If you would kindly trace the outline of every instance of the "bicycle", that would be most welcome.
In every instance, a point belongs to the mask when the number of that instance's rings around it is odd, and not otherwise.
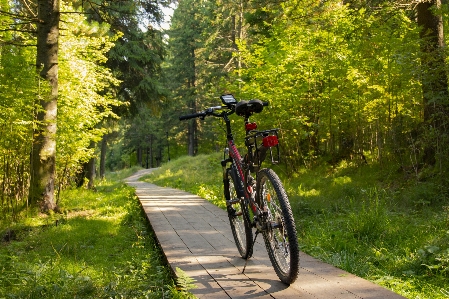
[[[208,108],[204,111],[178,117],[180,121],[199,117],[202,121],[207,116],[222,118],[226,124],[227,145],[221,165],[223,169],[223,180],[227,211],[233,236],[239,253],[246,261],[242,273],[246,270],[247,260],[253,255],[253,249],[258,233],[262,234],[270,260],[277,275],[282,282],[290,285],[297,279],[299,267],[299,248],[295,223],[288,198],[284,188],[277,174],[271,168],[260,168],[269,153],[273,164],[277,164],[280,159],[278,133],[279,129],[274,129],[259,131],[256,123],[248,121],[251,115],[262,112],[264,107],[269,103],[258,100],[243,101],[237,102],[233,95],[228,94],[220,96],[223,105]],[[244,118],[245,128],[245,145],[248,153],[242,158],[234,142],[229,116],[234,113]],[[254,239],[252,228],[256,228]],[[255,179],[251,173],[255,174]]]

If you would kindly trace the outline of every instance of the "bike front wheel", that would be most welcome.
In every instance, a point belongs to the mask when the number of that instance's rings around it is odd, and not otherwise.
[[[288,198],[284,188],[277,174],[272,169],[261,169],[257,176],[257,201],[265,219],[266,226],[262,233],[270,259],[276,273],[281,281],[287,284],[293,283],[296,279],[298,275],[299,265],[299,248],[295,223]]]
[[[252,253],[252,230],[249,219],[249,213],[247,205],[243,201],[243,191],[239,182],[236,174],[232,167],[231,169],[227,169],[227,177],[224,181],[224,188],[225,198],[227,202],[227,210],[231,228],[237,248],[242,258],[247,259],[251,257]]]

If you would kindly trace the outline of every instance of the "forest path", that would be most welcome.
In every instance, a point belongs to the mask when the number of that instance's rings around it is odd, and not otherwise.
[[[125,180],[128,185],[134,187],[167,260],[173,271],[178,267],[195,280],[196,288],[190,291],[199,298],[321,298],[325,299],[334,298],[342,299],[357,298],[372,299],[405,298],[393,292],[302,253],[300,255],[300,269],[297,281],[289,287],[280,282],[273,269],[261,237],[256,241],[253,257],[249,259],[244,274],[241,273],[245,262],[240,256],[235,246],[227,214],[224,210],[195,195],[175,189],[160,187],[153,184],[137,181],[140,177],[151,172],[150,168],[138,172]]]

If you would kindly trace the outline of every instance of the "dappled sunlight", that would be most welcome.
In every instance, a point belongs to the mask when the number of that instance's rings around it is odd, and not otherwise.
[[[316,197],[320,196],[320,191],[315,189],[306,190],[301,186],[299,186],[298,189],[298,195],[304,197]]]
[[[336,185],[342,185],[352,183],[352,181],[351,177],[345,176],[341,176],[343,177],[337,177],[333,179],[333,183]]]
[[[180,267],[187,275],[195,280],[197,288],[192,292],[197,295],[205,294],[212,296],[221,292],[216,287],[217,283],[226,293],[239,294],[247,298],[259,298],[267,295],[267,290],[271,293],[278,292],[288,289],[288,286],[281,283],[268,267],[260,264],[256,259],[249,259],[245,273],[241,272],[246,261],[237,256],[229,256],[217,255],[216,253],[206,252],[200,255],[187,255],[183,251],[175,250],[167,253],[172,261],[172,267]],[[173,252],[177,252],[179,256],[174,255]],[[256,282],[257,286],[253,283]]]
[[[140,197],[141,202],[144,207],[151,206],[157,206],[164,207],[164,210],[168,210],[167,206],[175,207],[178,206],[199,206],[204,205],[204,200],[196,196],[190,195],[176,195],[172,196],[164,195],[157,195],[151,196],[145,195]]]
[[[154,199],[152,200],[164,199],[172,201],[183,201],[188,200],[190,201],[195,200],[200,201],[204,200],[198,197],[199,196],[189,195],[183,195],[185,196],[180,195],[168,196],[158,195],[154,195],[156,196],[143,196],[140,198],[145,200],[147,199],[149,200]]]

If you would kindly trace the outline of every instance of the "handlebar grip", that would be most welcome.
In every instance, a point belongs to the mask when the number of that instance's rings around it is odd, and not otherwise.
[[[262,102],[263,104],[263,106],[269,106],[269,102]]]
[[[206,113],[202,112],[198,113],[195,113],[193,114],[180,116],[179,119],[180,121],[184,120],[193,119],[191,118],[201,117],[206,115]]]

